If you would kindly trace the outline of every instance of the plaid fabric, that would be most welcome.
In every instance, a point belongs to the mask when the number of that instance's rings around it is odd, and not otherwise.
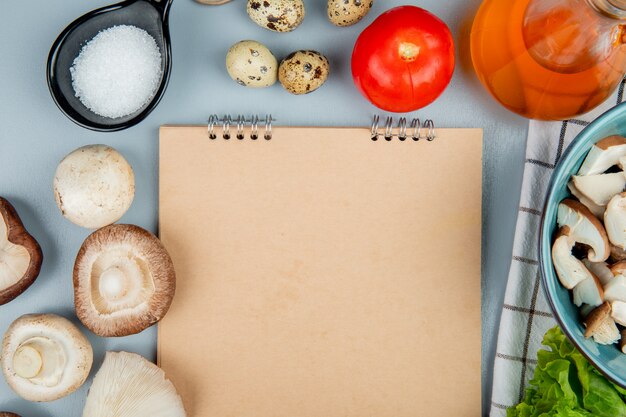
[[[530,122],[526,152],[526,158],[512,258],[501,318],[494,369],[490,417],[506,417],[506,409],[520,402],[523,397],[525,388],[532,375],[537,362],[535,358],[545,332],[556,324],[541,285],[537,256],[538,250],[538,234],[544,199],[552,172],[564,150],[584,127],[606,110],[622,102],[625,79],[614,94],[605,103],[582,117],[561,122]]]

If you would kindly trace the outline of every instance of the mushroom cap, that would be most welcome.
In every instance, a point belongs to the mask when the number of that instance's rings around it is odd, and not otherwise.
[[[111,410],[115,410],[115,417],[186,417],[182,400],[171,381],[166,378],[164,371],[141,356],[133,353],[123,352],[107,352],[102,366],[95,376],[87,397],[82,417],[111,417]]]
[[[613,166],[618,164],[619,160],[626,155],[626,138],[615,135],[603,139],[593,145],[578,172],[578,175],[588,175],[601,174]]]
[[[88,228],[99,228],[113,223],[120,219],[130,206],[133,200],[135,191],[134,176],[132,168],[120,153],[113,148],[105,145],[89,145],[77,149],[66,156],[58,165],[54,179],[54,193],[57,204],[64,216],[72,222],[80,226]]]
[[[570,230],[569,234],[575,241],[590,246],[587,256],[591,262],[601,262],[606,260],[610,254],[610,247],[606,232],[600,221],[593,215],[589,209],[580,202],[570,199],[565,199],[559,204],[557,212],[557,221],[560,227],[568,226]]]
[[[622,170],[620,172],[581,176],[573,176],[572,181],[576,188],[582,194],[598,206],[606,206],[611,198],[615,195],[623,192],[626,185],[626,176]]]
[[[14,413],[8,412],[0,412],[0,417],[20,417],[20,416]]]
[[[626,249],[626,192],[623,192],[614,196],[607,205],[604,215],[604,223],[607,235],[611,243],[619,248]]]
[[[585,334],[584,334],[586,338],[593,337],[595,342],[602,344],[612,344],[617,342],[621,337],[619,330],[611,316],[612,307],[608,302],[604,302],[603,304],[593,310],[584,318],[583,323],[586,327]]]
[[[100,229],[88,236],[79,251],[75,262],[73,276],[76,313],[81,322],[94,333],[102,337],[124,336],[140,332],[162,319],[169,309],[175,292],[176,280],[174,266],[168,253],[158,238],[146,230],[134,225],[115,224]]]
[[[580,283],[586,280],[593,278],[593,274],[588,270],[582,261],[573,256],[572,251],[575,241],[572,237],[569,226],[563,226],[559,231],[552,248],[552,256],[554,267],[560,282],[566,289],[573,289]]]
[[[43,259],[43,253],[37,241],[28,233],[14,207],[5,199],[0,196],[0,305],[6,304],[24,292],[36,279],[39,275]]]
[[[26,400],[39,402],[59,399],[77,390],[85,381],[89,374],[92,365],[93,355],[91,344],[75,325],[63,317],[52,314],[29,314],[20,317],[11,324],[4,336],[0,358],[4,375],[9,386],[19,395]]]

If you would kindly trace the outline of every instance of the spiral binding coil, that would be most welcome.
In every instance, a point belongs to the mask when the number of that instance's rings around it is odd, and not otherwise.
[[[436,138],[434,122],[430,119],[426,119],[423,124],[419,118],[413,118],[408,126],[407,119],[402,116],[398,121],[397,129],[394,133],[393,118],[387,116],[384,126],[380,127],[380,116],[374,116],[371,128],[371,140],[376,141],[381,135],[386,141],[390,141],[394,138],[398,138],[400,141],[404,141],[409,137],[416,141],[424,138],[428,141],[432,141]],[[410,128],[411,134],[407,134]]]
[[[242,141],[245,137],[244,130],[246,126],[250,126],[250,140],[257,140],[259,137],[259,124],[262,123],[257,115],[253,115],[248,119],[243,115],[238,115],[234,120],[230,115],[226,115],[221,119],[215,114],[208,117],[208,137],[213,140],[218,138],[217,127],[221,125],[221,137],[226,140],[231,139],[231,127],[235,127],[235,138]],[[268,140],[272,140],[272,123],[274,120],[271,115],[265,115],[263,139]]]
[[[266,115],[263,123],[256,114],[247,119],[244,115],[237,115],[234,119],[229,114],[220,119],[215,113],[208,118],[208,125],[207,130],[209,138],[213,140],[217,139],[219,126],[221,126],[221,137],[227,141],[232,138],[231,130],[235,129],[235,138],[242,141],[245,137],[245,130],[246,126],[250,127],[249,139],[258,140],[260,136],[259,124],[264,124],[263,138],[266,140],[272,140],[272,124],[274,120],[270,114]],[[430,119],[426,119],[423,124],[419,118],[414,118],[408,123],[406,117],[401,117],[398,121],[398,125],[394,129],[392,117],[386,117],[384,126],[380,126],[380,116],[375,115],[371,127],[371,140],[376,141],[381,135],[387,142],[397,137],[400,141],[404,141],[408,138],[418,141],[423,138],[428,141],[432,141],[436,138],[434,122]]]

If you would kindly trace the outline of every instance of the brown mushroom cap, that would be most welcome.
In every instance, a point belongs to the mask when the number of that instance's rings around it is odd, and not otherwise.
[[[20,416],[14,413],[8,412],[0,412],[0,417],[20,417]]]
[[[4,241],[5,237],[3,234],[6,229],[6,239],[10,244],[24,248],[30,256],[28,265],[20,278],[16,281],[5,286],[0,281],[0,305],[6,304],[21,294],[35,281],[39,274],[43,259],[43,254],[41,248],[36,240],[28,233],[14,207],[5,199],[0,197],[0,233],[0,241]],[[2,248],[0,245],[0,272],[4,266],[2,259]]]
[[[175,291],[175,271],[169,254],[156,236],[138,226],[114,224],[98,230],[87,237],[80,249],[75,262],[73,276],[76,314],[83,324],[97,335],[105,337],[124,336],[140,332],[162,319],[170,307]]]

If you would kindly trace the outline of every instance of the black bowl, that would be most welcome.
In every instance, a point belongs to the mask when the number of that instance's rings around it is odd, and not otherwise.
[[[166,89],[171,71],[171,47],[168,20],[170,6],[173,0],[128,0],[123,2],[97,9],[84,15],[77,19],[64,29],[52,45],[47,64],[47,83],[52,96],[59,109],[71,120],[81,126],[92,130],[106,132],[123,130],[140,122],[158,105]],[[162,76],[160,85],[152,99],[135,112],[124,117],[110,118],[99,116],[90,110],[75,96],[70,71],[75,59],[84,45],[101,31],[116,25],[133,25],[146,31],[154,38],[162,56]]]

